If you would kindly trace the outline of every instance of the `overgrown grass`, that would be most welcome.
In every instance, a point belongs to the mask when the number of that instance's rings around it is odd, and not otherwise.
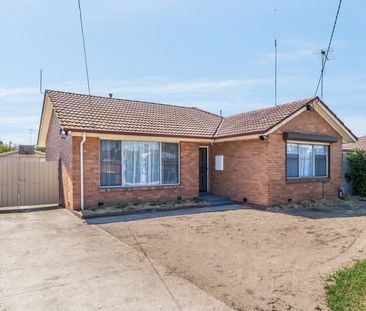
[[[331,275],[327,279],[328,283],[325,288],[328,307],[332,310],[337,311],[366,311],[366,260],[359,262],[352,266],[344,268]]]

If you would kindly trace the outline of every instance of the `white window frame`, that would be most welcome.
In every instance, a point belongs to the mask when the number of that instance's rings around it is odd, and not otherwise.
[[[285,168],[286,168],[285,172],[286,178],[287,180],[318,179],[324,179],[329,178],[329,171],[330,145],[329,143],[319,142],[298,141],[294,141],[288,140],[290,141],[286,141],[286,159]],[[288,151],[287,145],[289,144],[306,145],[311,145],[312,147],[313,172],[313,176],[309,177],[301,177],[300,174],[300,156],[299,154],[298,164],[298,168],[299,176],[297,177],[288,177],[287,174],[287,149]],[[316,146],[317,145],[325,146],[327,147],[326,164],[326,175],[322,176],[315,176],[315,157],[314,146]]]
[[[215,171],[224,171],[224,155],[220,154],[216,155],[215,156]]]
[[[117,140],[121,142],[121,185],[105,186],[101,186],[101,163],[100,159],[101,145],[103,141],[110,141],[114,139],[100,139],[99,146],[99,156],[98,154],[99,160],[99,188],[103,189],[118,188],[139,188],[154,187],[177,186],[181,185],[181,149],[180,142],[163,141],[137,140]],[[123,185],[123,143],[127,141],[152,142],[159,143],[160,163],[160,179],[158,185],[152,185],[148,184],[142,185],[141,184],[137,185]],[[178,183],[164,184],[162,182],[162,143],[178,144]]]

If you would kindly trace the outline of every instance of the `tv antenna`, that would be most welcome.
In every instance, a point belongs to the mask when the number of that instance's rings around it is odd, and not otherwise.
[[[326,49],[322,49],[314,51],[313,54],[317,55],[321,60],[321,65],[320,84],[320,98],[323,99],[324,91],[324,76],[326,72],[325,69],[325,63],[330,60],[335,59],[334,52],[334,48],[332,48],[330,47],[328,51]]]

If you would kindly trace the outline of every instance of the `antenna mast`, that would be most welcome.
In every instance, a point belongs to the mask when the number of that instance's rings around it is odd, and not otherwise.
[[[278,68],[277,51],[277,32],[276,21],[277,9],[275,6],[274,13],[274,32],[275,36],[274,40],[275,58],[275,62],[274,67],[275,65],[274,71],[275,69],[274,75],[275,75],[274,79],[275,84],[274,88],[275,87],[274,93],[275,97],[275,104],[277,107],[277,78]]]
[[[324,93],[324,77],[326,72],[325,69],[325,63],[330,60],[335,58],[334,55],[334,50],[331,46],[329,49],[321,49],[313,52],[313,54],[317,55],[320,57],[321,61],[321,71],[319,83],[320,85],[320,98],[323,99]]]
[[[41,94],[44,94],[43,89],[43,73],[41,68],[40,70],[40,86],[39,90]]]

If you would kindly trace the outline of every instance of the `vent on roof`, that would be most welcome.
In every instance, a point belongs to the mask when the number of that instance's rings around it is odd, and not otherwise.
[[[111,99],[113,97],[113,93],[110,93],[108,94]]]

